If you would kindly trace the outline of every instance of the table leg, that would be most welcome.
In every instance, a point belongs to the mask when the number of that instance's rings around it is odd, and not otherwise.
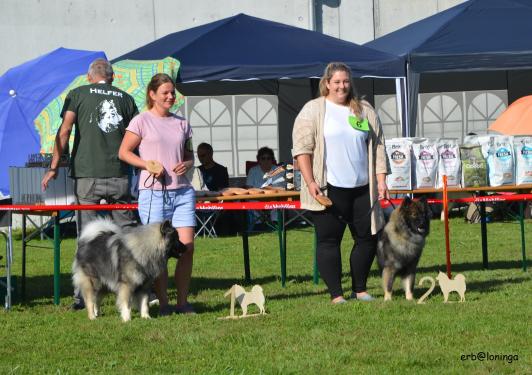
[[[54,223],[54,304],[59,306],[60,300],[60,221],[59,212],[53,217]]]
[[[480,209],[481,221],[481,232],[482,250],[483,268],[488,269],[488,258],[487,235],[486,212],[486,202],[480,202],[479,205]],[[486,195],[482,192],[479,193],[480,197]]]
[[[22,214],[22,224],[21,228],[22,232],[21,238],[22,254],[22,261],[21,259],[22,264],[21,287],[21,299],[24,300],[26,296],[26,214]]]
[[[521,201],[519,203],[519,217],[521,233],[521,237],[522,257],[522,261],[523,271],[526,272],[527,270],[527,262],[525,246],[525,242],[524,221],[524,206],[525,202]]]
[[[315,228],[314,226],[314,231],[313,250],[313,281],[315,285],[318,285],[319,281],[319,275],[317,261],[317,233]]]
[[[6,240],[6,288],[5,309],[10,310],[12,305],[11,278],[11,269],[13,253],[12,227],[12,212],[9,212],[8,217],[8,234]]]
[[[277,224],[277,228],[279,240],[280,257],[281,269],[281,283],[284,288],[286,281],[286,229],[284,223],[284,210],[278,208],[277,213],[277,217],[278,221]]]

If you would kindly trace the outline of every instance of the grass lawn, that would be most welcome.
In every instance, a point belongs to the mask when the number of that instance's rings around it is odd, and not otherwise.
[[[114,295],[104,301],[103,316],[92,322],[88,320],[85,311],[70,311],[72,289],[70,279],[70,269],[75,247],[75,239],[65,239],[62,244],[62,298],[60,307],[52,304],[53,249],[28,248],[27,295],[25,302],[16,301],[10,313],[0,309],[1,332],[0,374],[48,373],[61,374],[98,373],[195,374],[302,374],[470,373],[475,374],[498,373],[522,374],[531,373],[531,276],[522,270],[519,226],[516,222],[490,223],[488,227],[490,270],[482,270],[480,226],[453,219],[450,226],[453,273],[464,273],[467,282],[466,303],[457,303],[457,293],[451,294],[452,303],[445,304],[438,285],[424,306],[405,301],[397,279],[393,302],[383,303],[379,274],[375,262],[368,282],[369,290],[379,300],[369,303],[350,301],[347,305],[331,306],[323,283],[312,284],[312,251],[313,235],[310,230],[289,230],[288,235],[288,281],[285,289],[280,285],[278,241],[274,233],[250,236],[252,284],[244,284],[241,237],[197,239],[191,296],[190,300],[198,312],[195,316],[174,316],[157,318],[157,307],[152,307],[152,320],[142,320],[136,312],[131,322],[123,324],[114,306]],[[266,316],[230,321],[216,319],[229,314],[229,300],[222,295],[236,282],[249,289],[254,284],[262,284],[266,298]],[[443,224],[433,219],[432,231],[420,263],[417,280],[424,276],[436,277],[439,270],[445,271],[445,254]],[[348,256],[352,242],[347,233],[343,242],[344,283],[345,294],[349,294]],[[14,274],[21,275],[20,240],[15,245]],[[531,220],[525,226],[530,258],[532,239]],[[48,241],[32,241],[33,245],[50,246]],[[426,289],[417,287],[415,294],[418,299]],[[485,353],[485,360],[472,359],[480,353]],[[175,261],[171,260],[169,266],[173,273]],[[250,313],[257,312],[256,306],[251,306]],[[170,295],[175,299],[175,288]]]

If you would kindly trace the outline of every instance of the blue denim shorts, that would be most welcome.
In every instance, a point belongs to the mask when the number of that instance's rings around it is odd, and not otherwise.
[[[172,221],[172,225],[176,228],[183,227],[195,227],[196,223],[195,212],[195,190],[191,187],[176,189],[164,191],[143,189],[139,191],[138,206],[138,211],[142,224],[161,222],[167,219]]]

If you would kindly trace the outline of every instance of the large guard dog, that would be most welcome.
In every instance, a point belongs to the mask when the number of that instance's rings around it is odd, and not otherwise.
[[[131,320],[131,303],[140,306],[140,313],[142,318],[150,318],[148,308],[148,293],[153,282],[167,266],[168,257],[179,257],[186,249],[184,244],[180,242],[178,234],[169,221],[141,226],[127,232],[123,231],[120,227],[106,219],[98,219],[91,222],[84,228],[78,241],[78,248],[72,268],[73,272],[73,283],[80,291],[85,301],[89,319],[94,320],[99,314],[101,299],[105,290],[113,291],[117,296],[117,306],[121,314],[121,318],[125,322]]]
[[[418,201],[412,201],[410,198],[406,197],[399,208],[395,209],[392,213],[389,221],[384,228],[380,239],[378,243],[377,252],[378,262],[382,272],[384,295],[384,301],[391,300],[392,296],[393,283],[396,275],[401,276],[405,293],[406,299],[413,300],[413,290],[417,265],[421,255],[425,242],[425,238],[429,234],[431,213],[430,209],[426,200],[422,198]]]

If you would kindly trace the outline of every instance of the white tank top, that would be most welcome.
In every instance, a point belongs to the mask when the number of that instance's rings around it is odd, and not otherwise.
[[[327,173],[327,182],[334,186],[348,188],[363,186],[369,183],[368,174],[368,161],[367,144],[368,132],[354,129],[350,124],[349,120],[349,116],[354,116],[351,112],[349,107],[336,104],[326,99],[326,110],[324,122],[325,154]]]

